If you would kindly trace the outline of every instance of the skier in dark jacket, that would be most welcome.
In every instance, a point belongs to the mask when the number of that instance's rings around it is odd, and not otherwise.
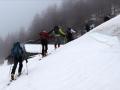
[[[45,57],[47,55],[48,45],[48,41],[50,37],[49,36],[48,32],[44,31],[39,33],[40,37],[40,39],[42,46],[42,57]]]
[[[110,21],[110,16],[108,15],[104,17],[104,22],[108,21],[109,19]]]
[[[17,43],[14,43],[12,50],[11,48],[11,53],[14,60],[14,65],[12,69],[11,76],[11,80],[14,80],[14,76],[16,68],[17,68],[17,64],[19,63],[18,75],[21,75],[22,68],[23,66],[22,61],[23,63],[23,56],[24,52],[21,46],[20,47],[20,42],[15,42]],[[27,63],[27,60],[26,61]]]
[[[71,28],[68,28],[66,32],[67,34],[66,33],[67,41],[68,42],[69,42],[73,40],[74,39],[73,34],[77,32]]]
[[[91,26],[87,23],[85,26],[85,30],[88,32],[91,30],[90,27]]]

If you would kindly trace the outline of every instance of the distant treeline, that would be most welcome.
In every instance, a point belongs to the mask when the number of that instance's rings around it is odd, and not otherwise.
[[[58,8],[56,5],[54,5],[50,7],[43,13],[41,15],[37,14],[35,16],[28,30],[25,30],[24,27],[20,28],[19,32],[17,33],[9,34],[4,40],[0,39],[0,57],[1,63],[7,55],[9,55],[12,44],[16,41],[25,42],[29,40],[35,40],[39,38],[39,37],[38,33],[42,30],[46,30],[48,31],[52,30],[55,25],[59,25],[64,27],[65,30],[68,27],[70,27],[74,29],[76,29],[80,36],[82,31],[83,33],[85,29],[85,24],[89,22],[89,20],[93,20],[95,22],[93,22],[96,26],[103,22],[103,20],[104,16],[109,15],[112,17],[116,16],[120,11],[120,0],[64,0],[61,6],[61,7]]]

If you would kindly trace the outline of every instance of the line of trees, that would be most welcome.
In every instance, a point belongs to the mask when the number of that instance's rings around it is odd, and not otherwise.
[[[120,0],[64,0],[60,8],[59,8],[55,5],[52,6],[47,9],[43,14],[39,15],[40,14],[35,15],[35,16],[32,22],[30,27],[26,31],[24,28],[20,28],[20,32],[12,34],[9,34],[3,41],[0,37],[0,58],[6,57],[10,52],[12,45],[15,41],[19,41],[24,42],[30,40],[34,40],[39,38],[39,37],[38,33],[42,30],[46,30],[49,31],[56,25],[60,25],[64,27],[64,28],[71,27],[76,30],[80,35],[82,30],[82,33],[85,29],[84,27],[87,21],[88,21],[94,17],[96,21],[95,22],[96,25],[98,25],[103,22],[103,17],[106,15],[111,15],[112,17],[116,15],[120,12],[120,8],[119,3],[120,5]],[[1,61],[5,59],[0,59]]]

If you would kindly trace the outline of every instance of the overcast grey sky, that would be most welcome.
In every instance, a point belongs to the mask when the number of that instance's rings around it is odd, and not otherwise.
[[[62,0],[0,0],[0,36],[4,38],[5,37],[9,34],[8,33],[16,32],[17,29],[18,31],[21,27],[25,27],[25,29],[27,29],[32,21],[34,16],[38,13],[40,14],[49,6],[56,4],[59,5],[61,4]]]

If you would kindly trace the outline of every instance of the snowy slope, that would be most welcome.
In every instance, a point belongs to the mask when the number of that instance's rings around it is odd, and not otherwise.
[[[120,16],[117,17],[101,25],[89,32],[83,36],[67,44],[56,50],[53,50],[51,54],[40,61],[39,60],[40,56],[38,55],[35,57],[29,60],[28,66],[29,70],[29,75],[26,75],[26,71],[25,62],[24,63],[23,75],[14,82],[9,86],[6,86],[9,76],[9,70],[10,66],[8,66],[4,65],[0,67],[0,90],[120,90],[120,61],[120,48],[119,33],[119,29],[117,29],[120,25]]]

